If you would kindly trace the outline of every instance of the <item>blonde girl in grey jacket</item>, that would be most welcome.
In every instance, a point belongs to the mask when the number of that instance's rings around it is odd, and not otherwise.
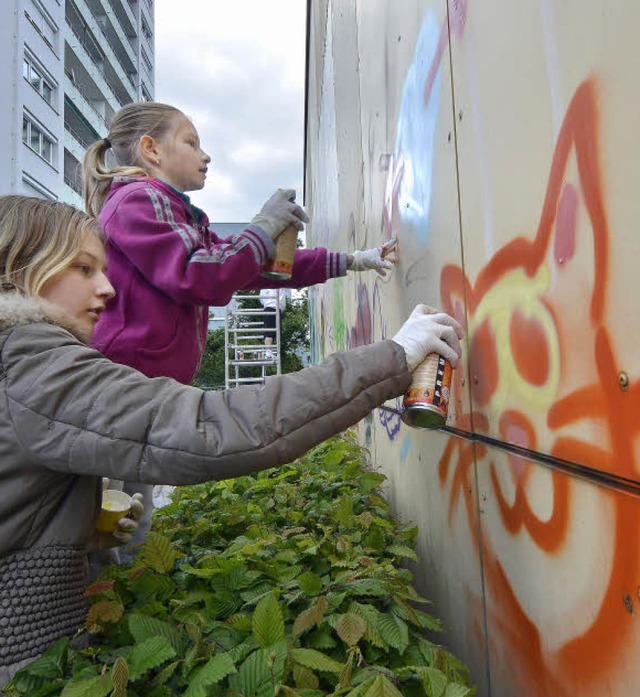
[[[20,196],[0,196],[0,482],[0,687],[22,665],[40,654],[60,636],[74,633],[84,620],[85,557],[92,540],[101,497],[102,476],[151,484],[181,485],[234,477],[292,461],[315,444],[352,425],[388,399],[402,394],[410,384],[411,371],[429,352],[438,351],[456,365],[460,352],[461,327],[452,317],[419,305],[394,338],[334,355],[321,364],[297,373],[270,378],[264,386],[206,393],[166,378],[150,379],[131,368],[113,363],[87,345],[106,301],[114,292],[106,277],[102,236],[95,219],[65,204]]]

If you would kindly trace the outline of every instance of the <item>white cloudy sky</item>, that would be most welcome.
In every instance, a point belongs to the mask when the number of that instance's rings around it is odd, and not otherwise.
[[[193,119],[204,148],[212,157],[205,189],[191,194],[195,204],[203,208],[214,222],[244,222],[250,219],[278,187],[295,188],[301,203],[303,162],[306,0],[155,0],[156,99],[177,106]]]

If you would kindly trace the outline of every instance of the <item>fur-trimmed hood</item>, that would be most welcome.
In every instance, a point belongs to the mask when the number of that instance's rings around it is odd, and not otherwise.
[[[22,295],[18,290],[10,292],[0,292],[0,331],[4,331],[15,327],[44,322],[50,324],[59,326],[68,331],[83,343],[89,343],[86,333],[79,324],[63,312],[59,307],[40,298],[35,298]]]

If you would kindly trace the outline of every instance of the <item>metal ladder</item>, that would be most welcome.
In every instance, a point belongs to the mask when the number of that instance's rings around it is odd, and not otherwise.
[[[286,292],[279,288],[276,300],[276,308],[244,308],[237,302],[250,299],[258,301],[258,296],[239,293],[234,294],[231,301],[226,307],[225,318],[225,388],[235,387],[247,384],[263,384],[270,373],[268,368],[274,368],[277,375],[281,374],[280,325],[280,294]],[[275,330],[274,343],[270,345],[264,344],[263,316],[275,314]],[[271,352],[272,358],[265,357],[267,351]]]

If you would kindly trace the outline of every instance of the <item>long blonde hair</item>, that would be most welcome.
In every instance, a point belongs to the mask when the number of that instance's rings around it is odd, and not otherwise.
[[[107,138],[97,141],[88,148],[83,159],[83,185],[85,208],[88,213],[97,216],[102,208],[113,179],[118,176],[144,177],[149,175],[141,161],[139,149],[139,141],[145,134],[161,142],[170,131],[177,116],[183,116],[182,112],[173,106],[156,102],[139,102],[125,105],[114,115]],[[118,166],[111,168],[107,167],[105,160],[107,151],[111,146]]]
[[[19,195],[0,195],[0,287],[4,290],[18,290],[29,296],[38,296],[47,280],[70,265],[80,251],[84,236],[88,232],[94,234],[104,243],[104,237],[96,219],[68,204],[38,198]]]

